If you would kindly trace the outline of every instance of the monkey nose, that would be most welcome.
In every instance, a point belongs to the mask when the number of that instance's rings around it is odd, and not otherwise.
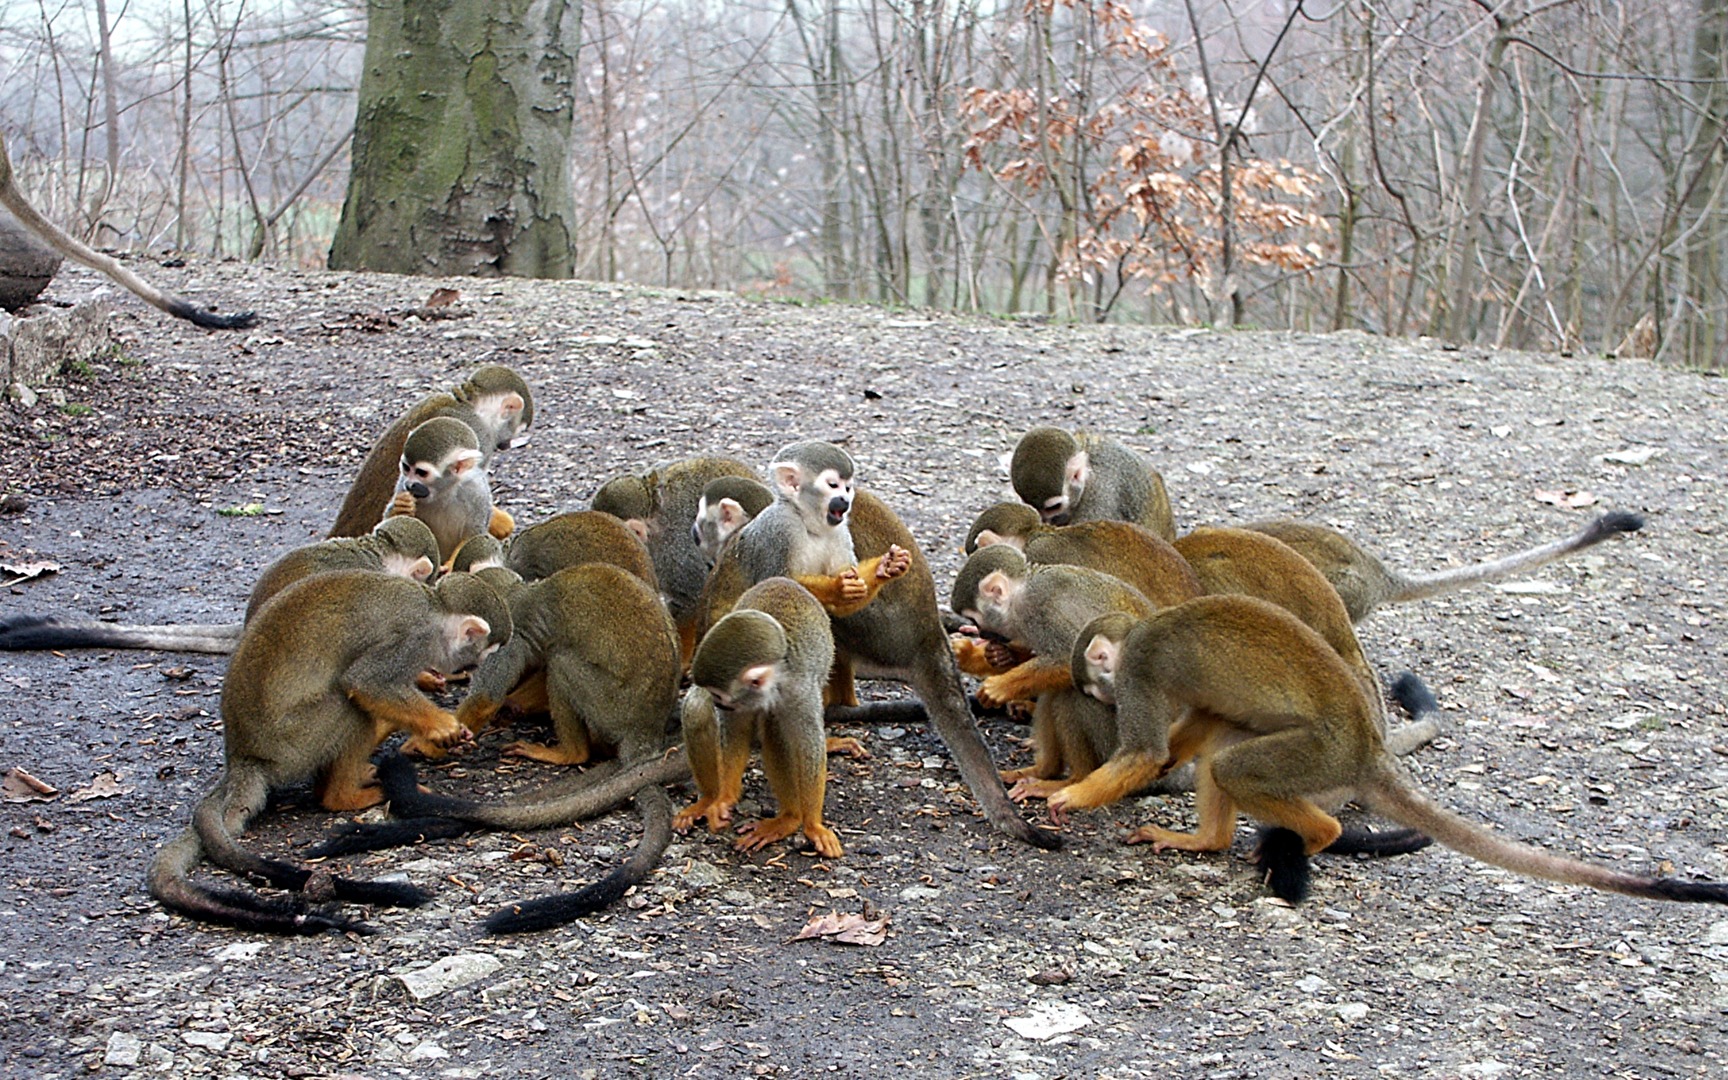
[[[1068,525],[1070,522],[1070,514],[1065,511],[1060,512],[1048,515],[1045,519],[1048,524],[1059,527]]]
[[[408,492],[416,499],[424,499],[430,496],[430,490],[425,484],[414,482],[407,485]]]
[[[844,498],[836,497],[829,502],[827,509],[827,520],[829,525],[836,526],[843,522],[850,508],[850,502]]]

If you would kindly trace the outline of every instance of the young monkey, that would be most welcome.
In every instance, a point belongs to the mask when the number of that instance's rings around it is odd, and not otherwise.
[[[438,541],[442,565],[449,563],[467,538],[486,532],[500,540],[509,535],[515,525],[508,514],[493,506],[484,460],[472,428],[453,417],[437,417],[414,428],[404,444],[395,494],[384,512],[383,517],[414,516],[426,524]]]
[[[525,381],[510,367],[490,363],[477,369],[466,381],[449,391],[432,394],[416,403],[378,438],[367,454],[328,534],[333,537],[364,535],[378,519],[379,508],[391,499],[399,473],[399,463],[408,435],[421,424],[436,417],[450,417],[465,423],[474,432],[484,465],[489,469],[494,453],[509,447],[533,422],[533,397]]]
[[[1010,480],[1017,495],[1036,510],[1047,524],[1060,525],[1093,520],[1121,520],[1143,525],[1164,539],[1174,540],[1176,533],[1167,492],[1161,475],[1140,455],[1114,438],[1088,433],[1071,434],[1055,427],[1041,426],[1029,430],[1018,442],[1010,458]]]
[[[494,592],[465,574],[448,577],[434,587],[366,571],[341,571],[306,578],[270,600],[247,626],[225,678],[221,699],[225,761],[222,777],[194,812],[192,827],[160,849],[148,869],[147,888],[163,905],[198,919],[269,932],[294,934],[357,928],[348,921],[234,890],[210,891],[191,882],[190,871],[205,856],[225,868],[324,899],[413,904],[425,900],[417,890],[325,877],[294,865],[249,854],[236,841],[276,789],[311,780],[321,803],[330,810],[355,811],[382,801],[368,757],[386,735],[403,729],[428,742],[447,746],[470,736],[454,716],[436,707],[415,689],[415,677],[424,670],[455,671],[474,665],[510,636],[510,615]]]
[[[701,796],[674,819],[674,828],[684,831],[703,816],[715,833],[732,819],[753,738],[761,743],[764,772],[780,809],[776,816],[743,826],[737,849],[753,851],[802,830],[820,855],[838,858],[842,853],[841,841],[822,819],[827,771],[822,695],[835,652],[828,614],[808,591],[790,579],[774,576],[745,591],[732,611],[712,627],[700,642],[691,667],[692,686],[683,699],[682,721],[686,753]]]
[[[774,501],[774,492],[753,477],[729,476],[715,479],[705,486],[698,503],[691,535],[698,550],[711,568],[717,563],[722,552],[739,530]]]
[[[1219,851],[1230,846],[1238,811],[1300,839],[1260,856],[1284,899],[1299,901],[1306,881],[1305,860],[1338,840],[1342,827],[1320,804],[1347,798],[1463,854],[1524,875],[1659,900],[1728,903],[1728,884],[1625,874],[1503,839],[1431,802],[1413,789],[1382,741],[1368,700],[1355,676],[1325,641],[1283,609],[1245,596],[1205,596],[1162,611],[1124,630],[1120,621],[1094,623],[1076,641],[1072,658],[1075,684],[1117,705],[1121,746],[1116,756],[1086,780],[1055,793],[1048,803],[1053,817],[1104,804],[1193,758],[1196,766],[1197,830],[1183,834],[1148,824],[1128,836],[1128,843],[1152,842],[1156,850]],[[1305,863],[1300,869],[1277,863],[1295,858]]]

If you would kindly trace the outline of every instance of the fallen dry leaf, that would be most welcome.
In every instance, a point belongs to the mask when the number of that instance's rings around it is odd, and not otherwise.
[[[23,563],[0,563],[0,574],[9,575],[6,579],[0,582],[0,587],[8,586],[48,574],[57,573],[62,567],[60,563],[43,560]]]
[[[458,290],[445,287],[440,287],[432,290],[428,296],[423,306],[427,308],[433,308],[447,306],[455,303],[461,298]]]
[[[88,786],[72,791],[67,798],[71,801],[80,802],[103,798],[108,798],[129,793],[133,790],[128,787],[122,787],[119,782],[120,778],[118,774],[113,772],[106,772],[96,776]]]
[[[38,779],[22,769],[14,767],[8,770],[0,780],[0,801],[16,803],[38,801],[46,801],[58,795],[58,790],[50,785]]]
[[[821,938],[826,938],[836,943],[866,946],[876,946],[882,944],[886,937],[889,916],[883,915],[875,920],[870,920],[859,914],[831,912],[810,920],[791,941]]]
[[[1562,490],[1539,490],[1533,494],[1536,501],[1566,508],[1581,508],[1596,504],[1597,498],[1592,492],[1580,490],[1566,489]]]

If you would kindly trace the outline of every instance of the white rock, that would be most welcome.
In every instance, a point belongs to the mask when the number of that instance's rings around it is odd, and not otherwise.
[[[405,1055],[407,1061],[427,1061],[443,1059],[450,1056],[447,1050],[430,1041],[426,1041],[418,1044]]]
[[[125,1067],[136,1066],[140,1060],[143,1048],[141,1040],[128,1032],[114,1031],[107,1041],[103,1063],[108,1066]]]
[[[1065,1003],[1056,1003],[1036,1008],[1028,1016],[1004,1018],[1004,1024],[1024,1038],[1042,1041],[1079,1030],[1092,1024],[1092,1020],[1076,1007]]]
[[[224,1052],[233,1040],[233,1033],[189,1030],[182,1033],[183,1040],[189,1045],[217,1053]]]
[[[495,955],[484,953],[464,953],[443,958],[426,967],[410,971],[397,971],[395,976],[416,1000],[423,1001],[492,975],[502,968],[502,963]]]
[[[266,948],[267,942],[256,942],[252,943],[238,943],[230,945],[214,953],[212,958],[219,963],[225,963],[254,960]]]

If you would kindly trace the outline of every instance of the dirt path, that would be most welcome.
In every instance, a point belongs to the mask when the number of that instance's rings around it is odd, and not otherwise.
[[[457,282],[469,319],[402,319],[437,282],[198,264],[183,273],[147,268],[186,293],[259,309],[267,321],[252,334],[204,334],[122,299],[124,356],[66,379],[67,408],[0,406],[0,488],[29,496],[27,511],[0,517],[0,563],[54,559],[60,573],[0,590],[0,612],[106,613],[126,621],[236,620],[256,569],[324,530],[367,443],[403,403],[487,360],[513,364],[537,387],[534,439],[496,464],[501,502],[522,522],[581,505],[606,476],[693,453],[731,453],[758,462],[795,435],[841,439],[928,552],[944,595],[971,515],[1007,493],[1000,457],[1033,422],[1118,433],[1161,463],[1183,525],[1304,514],[1347,529],[1396,565],[1422,570],[1483,558],[1568,532],[1600,507],[1643,511],[1649,527],[1502,591],[1483,587],[1373,615],[1361,636],[1382,673],[1418,670],[1444,703],[1446,735],[1413,765],[1435,796],[1507,834],[1628,868],[1728,879],[1728,572],[1728,417],[1722,380],[1626,362],[1491,353],[1364,337],[1082,328],[568,284]],[[1295,1077],[1719,1076],[1728,1042],[1728,913],[1527,883],[1439,850],[1383,863],[1324,860],[1310,904],[1293,910],[1267,898],[1242,857],[1158,857],[1116,843],[1124,825],[1187,815],[1187,801],[1151,799],[1079,817],[1061,854],[1027,851],[988,832],[928,730],[858,729],[873,758],[835,764],[828,800],[848,855],[832,862],[789,851],[749,859],[709,835],[686,837],[628,904],[564,931],[510,941],[481,938],[478,921],[501,902],[591,880],[618,861],[636,833],[628,812],[579,828],[386,852],[362,872],[401,872],[439,894],[429,909],[373,914],[379,935],[284,941],[195,926],[164,914],[141,891],[143,864],[219,772],[221,657],[86,652],[0,658],[0,770],[20,767],[60,790],[50,802],[0,803],[0,1072],[10,1075],[428,1076],[859,1075],[897,1066],[910,1076]],[[878,948],[788,941],[813,915],[867,908],[892,920]],[[488,794],[546,777],[544,766],[498,764],[495,737],[434,783]],[[329,821],[299,794],[268,818],[256,843],[289,852],[318,838]],[[467,980],[417,998],[400,976],[439,962]],[[1024,729],[997,718],[984,723],[999,761],[1024,759]],[[1596,506],[1567,510],[1541,500],[1563,491],[1592,493]],[[75,274],[55,287],[63,297],[92,283]]]

